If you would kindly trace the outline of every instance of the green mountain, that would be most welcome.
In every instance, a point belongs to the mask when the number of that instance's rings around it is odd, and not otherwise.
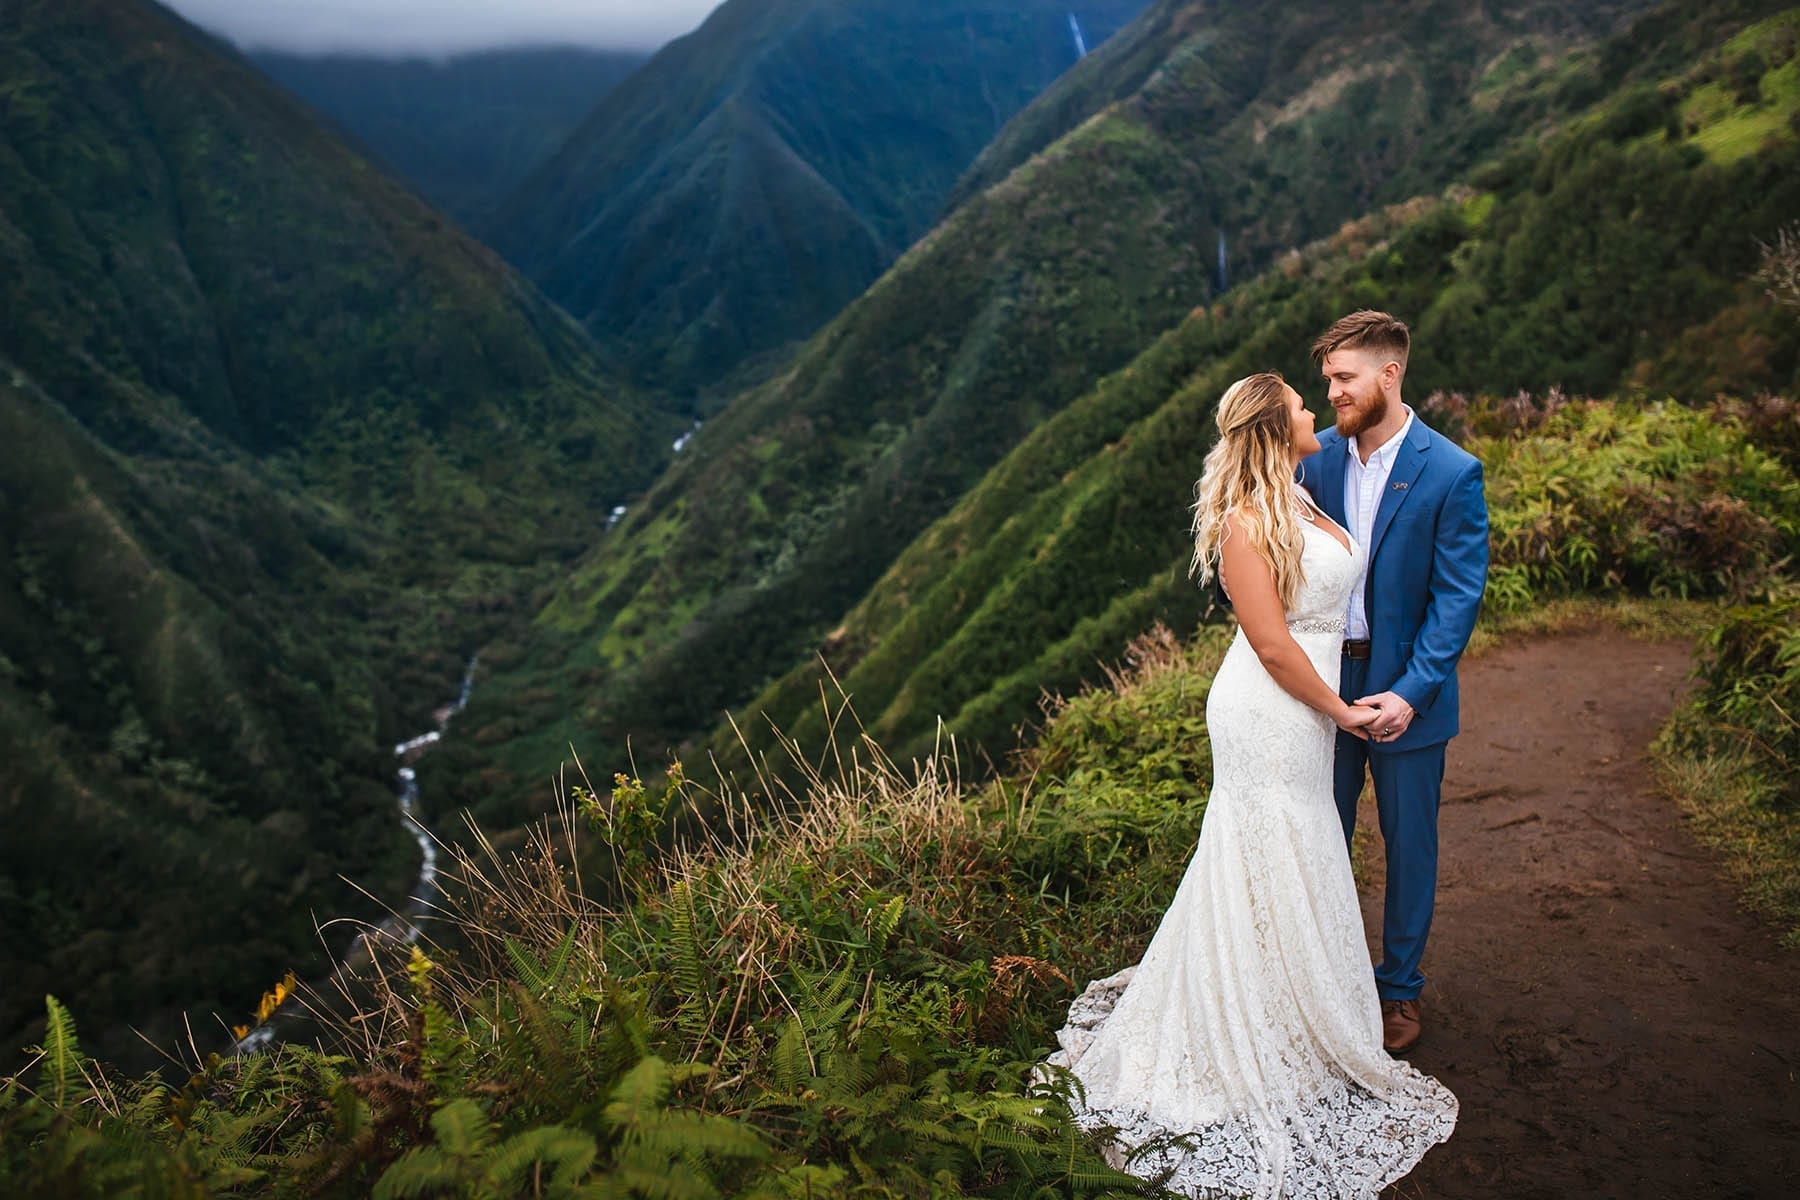
[[[475,52],[442,59],[290,54],[260,49],[247,55],[259,69],[335,123],[436,207],[471,228],[491,213],[532,171],[549,159],[607,92],[648,59],[644,53],[572,47],[540,47]]]
[[[757,751],[771,746],[765,717],[817,755],[830,741],[819,698],[842,685],[864,727],[897,758],[929,754],[942,722],[965,743],[999,756],[1014,745],[1045,691],[1072,693],[1154,620],[1191,630],[1208,599],[1187,577],[1186,507],[1214,433],[1213,405],[1230,381],[1273,366],[1317,399],[1321,390],[1306,351],[1316,333],[1343,311],[1377,304],[1410,318],[1416,341],[1406,389],[1433,421],[1454,419],[1462,397],[1552,388],[1704,403],[1721,394],[1800,393],[1800,320],[1756,278],[1760,252],[1800,210],[1800,8],[1701,5],[1662,7],[1622,36],[1557,66],[1556,75],[1586,80],[1605,97],[1547,138],[1517,144],[1444,193],[1406,202],[1348,224],[1215,305],[1198,309],[1125,367],[1040,427],[904,552],[820,645],[820,660],[797,666],[746,706],[735,722]],[[1571,586],[1647,587],[1666,574],[1729,591],[1734,569],[1718,543],[1756,544],[1763,513],[1699,502],[1689,509],[1650,499],[1649,478],[1604,480],[1603,529],[1640,521],[1658,532],[1651,555],[1605,580],[1568,571]],[[1526,510],[1494,531],[1501,560],[1581,556],[1544,526],[1549,510]],[[704,748],[729,766],[743,760],[736,729],[720,727]],[[1489,603],[1502,605],[1532,565],[1497,572]],[[1705,481],[1730,467],[1697,461],[1669,469]],[[1545,490],[1576,505],[1573,468]],[[1589,551],[1610,562],[1614,548],[1590,543]]]
[[[344,146],[228,49],[143,0],[23,0],[0,17],[0,498],[0,823],[0,974],[0,1040],[19,1045],[46,989],[66,995],[117,1052],[135,1058],[126,1020],[171,1037],[185,1007],[205,1040],[211,1009],[240,1014],[272,978],[322,961],[313,920],[380,915],[339,873],[397,903],[418,865],[392,801],[393,744],[430,726],[432,708],[454,696],[463,663],[665,458],[672,422],[608,380],[580,330],[496,258]]]
[[[617,530],[574,567],[526,636],[492,659],[498,673],[470,714],[481,744],[427,766],[452,789],[477,768],[498,772],[456,794],[498,819],[519,812],[518,796],[574,743],[591,767],[610,769],[629,737],[641,761],[682,744],[834,640],[833,630],[904,550],[1029,435],[1215,294],[1217,242],[1227,236],[1233,273],[1254,269],[1383,202],[1441,188],[1512,138],[1528,142],[1556,116],[1589,103],[1591,64],[1569,57],[1636,6],[1483,5],[1442,2],[1383,7],[1384,17],[1334,4],[1158,6],[1078,74],[1099,98],[1113,93],[1109,72],[1126,71],[1143,82],[959,207],[807,345],[780,376],[742,396],[707,426]],[[1141,67],[1154,46],[1162,55],[1154,71]]]
[[[524,184],[482,233],[645,380],[676,389],[704,387],[780,354],[831,318],[932,224],[958,175],[1004,123],[1077,59],[1071,18],[1095,46],[1140,10],[1145,0],[973,0],[931,4],[901,0],[727,0],[697,31],[669,45],[598,107],[555,159]]]

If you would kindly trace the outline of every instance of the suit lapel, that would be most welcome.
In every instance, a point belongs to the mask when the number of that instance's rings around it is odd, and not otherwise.
[[[1408,437],[1395,461],[1384,493],[1378,507],[1369,547],[1369,560],[1372,565],[1385,534],[1397,512],[1412,492],[1413,486],[1426,463],[1430,440],[1424,425],[1415,417]]]
[[[1329,441],[1322,438],[1321,452],[1315,461],[1319,464],[1321,475],[1315,491],[1316,499],[1328,517],[1341,527],[1348,528],[1346,520],[1344,490],[1345,475],[1347,470],[1347,446],[1344,439],[1332,435]]]

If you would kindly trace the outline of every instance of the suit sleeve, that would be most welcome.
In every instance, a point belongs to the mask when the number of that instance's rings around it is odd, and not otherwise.
[[[1481,463],[1473,459],[1452,485],[1441,516],[1433,557],[1425,618],[1415,638],[1411,656],[1401,677],[1391,689],[1419,712],[1424,712],[1435,702],[1440,688],[1451,676],[1473,630],[1485,589],[1489,557],[1489,532]]]

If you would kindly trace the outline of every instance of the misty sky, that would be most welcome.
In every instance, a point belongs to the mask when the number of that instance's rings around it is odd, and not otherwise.
[[[247,49],[270,48],[302,52],[354,52],[433,55],[519,44],[570,43],[590,46],[652,49],[694,28],[721,0],[162,0],[178,13]]]

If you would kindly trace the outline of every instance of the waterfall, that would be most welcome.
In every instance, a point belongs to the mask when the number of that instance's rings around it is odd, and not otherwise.
[[[1068,14],[1068,22],[1077,54],[1078,60],[1086,57],[1088,50],[1084,36],[1075,15],[1071,10]]]
[[[1218,291],[1222,293],[1227,290],[1229,283],[1227,260],[1227,246],[1225,234],[1222,229],[1218,231],[1217,258]]]

